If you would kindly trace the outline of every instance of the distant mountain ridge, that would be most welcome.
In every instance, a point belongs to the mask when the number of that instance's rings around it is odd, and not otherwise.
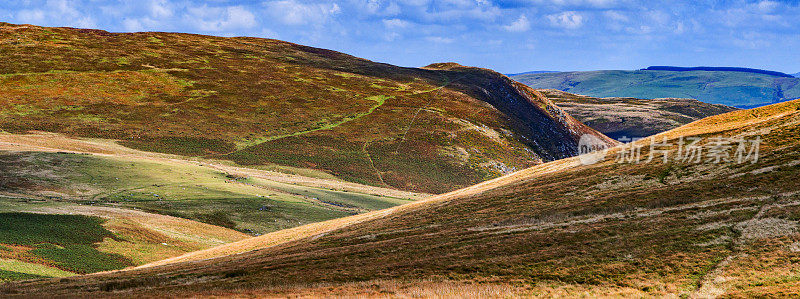
[[[792,74],[794,77],[800,78],[800,72]]]
[[[605,70],[513,75],[511,78],[536,89],[555,89],[572,93],[601,98],[612,97],[628,97],[644,99],[669,98],[690,98],[712,104],[720,104],[740,108],[752,108],[785,101],[800,98],[800,78],[794,78],[782,73],[774,75],[769,71],[739,68],[693,68],[652,67],[642,70]]]
[[[546,71],[531,71],[519,73],[515,73],[503,74],[510,77],[513,76],[523,75],[530,74],[534,74],[553,73],[557,73],[561,71],[548,71],[544,70]]]
[[[794,78],[795,76],[780,72],[759,69],[736,67],[689,67],[663,66],[651,66],[642,70],[669,71],[718,71],[741,72],[763,74],[781,77]]]

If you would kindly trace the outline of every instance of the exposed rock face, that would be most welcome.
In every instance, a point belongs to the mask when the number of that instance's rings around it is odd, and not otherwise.
[[[525,142],[540,156],[545,160],[555,160],[578,155],[578,142],[581,136],[585,134],[595,135],[609,145],[617,144],[614,140],[600,133],[575,119],[548,99],[546,95],[523,84],[514,81],[502,74],[486,69],[470,67],[465,67],[455,63],[439,63],[427,66],[426,69],[436,69],[464,73],[459,79],[452,83],[452,88],[461,90],[465,93],[488,103],[511,119],[517,132],[523,136]]]

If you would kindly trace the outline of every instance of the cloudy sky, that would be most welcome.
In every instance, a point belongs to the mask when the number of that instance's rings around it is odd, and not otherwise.
[[[136,0],[114,1],[88,0],[3,0],[0,4],[0,21],[48,26],[65,26],[103,29],[116,32],[145,31],[187,32],[217,35],[267,37],[336,50],[373,60],[405,66],[422,66],[434,62],[453,61],[468,65],[491,68],[505,73],[541,70],[638,69],[649,65],[710,66],[737,66],[761,68],[793,73],[800,71],[800,0],[672,0],[419,0],[242,0]]]

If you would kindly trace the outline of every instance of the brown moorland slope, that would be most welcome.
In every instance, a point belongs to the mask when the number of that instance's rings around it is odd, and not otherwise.
[[[578,138],[587,132],[613,143],[603,135],[579,123],[540,94],[493,71],[441,63],[423,69],[399,67],[365,60],[338,52],[268,39],[240,37],[229,38],[175,33],[114,33],[98,30],[41,27],[0,23],[0,130],[12,133],[35,131],[57,132],[77,137],[117,139],[125,146],[148,151],[231,160],[242,165],[282,165],[323,170],[348,181],[421,192],[440,193],[457,189],[525,167],[574,155]]]
[[[476,186],[383,212],[378,216],[284,241],[277,241],[266,248],[215,258],[58,280],[38,280],[3,285],[5,295],[32,296],[38,294],[110,296],[148,295],[153,296],[223,295],[350,294],[382,296],[408,294],[408,283],[452,289],[453,282],[465,287],[483,284],[491,287],[474,292],[522,293],[526,294],[668,296],[712,297],[797,296],[800,292],[797,276],[800,240],[800,183],[796,179],[800,173],[800,100],[749,110],[738,111],[707,118],[653,137],[660,141],[668,137],[673,155],[682,137],[704,137],[700,144],[710,150],[720,138],[760,139],[760,158],[756,163],[731,161],[710,164],[703,155],[703,163],[671,159],[663,164],[659,153],[652,162],[616,163],[613,157],[628,152],[624,146],[613,148],[604,162],[583,166],[574,158],[549,163]],[[649,138],[636,143],[643,146],[642,156],[649,156]]]
[[[738,110],[738,108],[717,104],[709,104],[692,99],[670,98],[644,99],[613,97],[609,98],[599,98],[574,94],[552,89],[544,89],[539,91],[561,108],[581,122],[616,140],[627,138],[643,138],[667,131],[703,118]]]

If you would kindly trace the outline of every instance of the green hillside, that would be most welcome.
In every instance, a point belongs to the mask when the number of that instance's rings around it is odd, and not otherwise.
[[[389,207],[409,202],[408,198],[397,198],[283,183],[250,176],[233,174],[188,162],[171,162],[119,157],[105,157],[79,154],[35,152],[0,152],[0,194],[16,194],[35,199],[129,208],[194,220],[253,234],[260,234],[301,225]]]
[[[635,163],[618,163],[615,157],[631,151],[624,145],[611,149],[603,162],[584,166],[578,157],[547,163],[452,193],[381,211],[292,229],[293,238],[283,231],[210,249],[205,255],[184,262],[61,280],[31,281],[6,285],[6,293],[33,297],[46,294],[81,296],[167,297],[290,296],[315,297],[336,296],[359,297],[484,297],[649,298],[796,298],[800,293],[800,182],[796,179],[800,174],[800,100],[748,110],[742,110],[703,119],[659,135],[652,141],[668,139],[668,164],[661,161],[664,147],[650,151],[651,139],[638,142],[643,158],[655,153],[657,159]],[[760,137],[760,160],[696,162],[674,158],[681,140],[690,137],[705,137],[702,147],[713,147],[715,140],[740,137],[751,141]],[[258,251],[238,244],[262,244]],[[331,228],[319,229],[327,223]]]
[[[800,97],[800,78],[787,78],[755,73],[724,71],[662,71],[640,70],[633,71],[615,70],[527,74],[511,76],[516,80],[533,88],[554,89],[596,97],[629,97],[645,99],[666,98],[690,98],[713,104],[722,104],[735,107],[746,108],[766,105]]]
[[[337,52],[275,40],[243,37],[230,38],[174,33],[114,33],[98,30],[41,27],[0,23],[0,130],[15,134],[33,131],[57,132],[76,137],[115,139],[125,146],[149,151],[234,161],[241,165],[279,165],[320,170],[352,182],[435,194],[453,190],[539,163],[575,155],[580,134],[586,133],[602,135],[569,117],[549,101],[494,71],[442,63],[430,68],[404,68],[370,61]]]

